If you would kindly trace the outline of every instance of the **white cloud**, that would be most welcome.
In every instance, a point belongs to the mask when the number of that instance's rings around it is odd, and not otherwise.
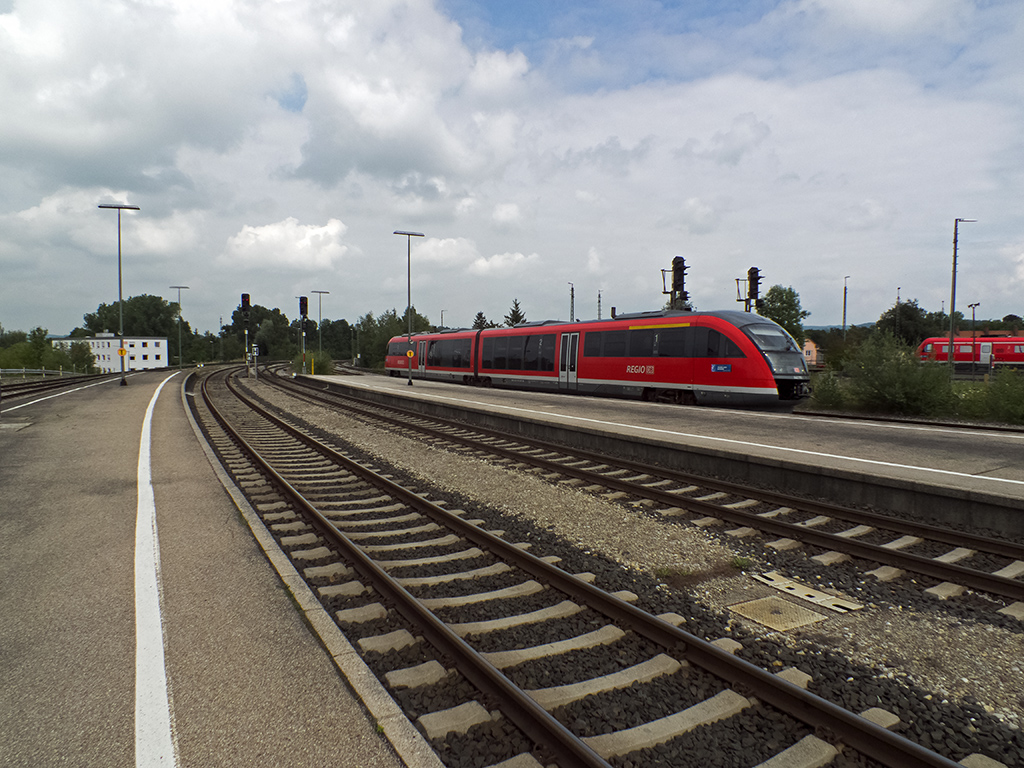
[[[719,213],[714,206],[698,198],[694,197],[686,200],[683,204],[680,213],[680,221],[691,234],[703,235],[714,231],[719,226],[721,218]]]
[[[346,254],[348,248],[340,242],[348,228],[339,220],[331,219],[323,226],[300,224],[297,219],[289,217],[283,221],[263,226],[244,226],[242,230],[228,240],[225,252],[217,258],[222,265],[238,268],[248,267],[262,269],[284,268],[309,272],[330,268]]]
[[[947,28],[966,17],[973,8],[973,4],[964,0],[800,0],[793,4],[793,12],[804,12],[820,14],[833,23],[847,28],[862,29],[883,34],[897,34],[912,33],[918,35],[937,29]]]
[[[497,224],[506,226],[518,224],[521,219],[521,214],[519,206],[514,203],[503,203],[495,206],[492,215],[492,220]]]
[[[468,270],[471,274],[479,276],[507,276],[536,266],[541,259],[537,253],[528,254],[507,252],[502,254],[496,254],[488,258],[479,257],[469,266]]]
[[[660,272],[677,252],[686,255],[694,299],[701,308],[733,307],[734,280],[753,265],[801,292],[802,303],[820,323],[837,319],[835,277],[852,273],[849,315],[857,323],[878,318],[900,284],[934,311],[948,289],[948,270],[921,270],[919,265],[949,250],[952,216],[978,218],[961,236],[963,286],[996,317],[1021,308],[1017,294],[1003,290],[1017,275],[1021,222],[1018,202],[1024,195],[1024,115],[1019,98],[1024,68],[1024,5],[1002,0],[973,5],[963,0],[791,0],[758,17],[755,7],[702,16],[696,38],[687,6],[647,5],[643,16],[624,3],[581,14],[582,0],[554,5],[489,39],[447,12],[459,5],[428,0],[290,0],[167,0],[130,4],[113,0],[18,2],[0,16],[0,179],[0,323],[68,330],[117,287],[108,270],[117,241],[113,216],[94,207],[109,196],[142,206],[123,223],[127,293],[158,293],[171,283],[189,284],[190,323],[208,329],[233,308],[241,282],[265,306],[291,307],[296,293],[318,287],[331,291],[324,313],[351,319],[405,305],[405,245],[390,233],[401,227],[428,234],[414,243],[413,290],[420,311],[459,313],[454,290],[476,311],[500,316],[516,292],[534,318],[566,316],[566,281],[624,311],[662,306]],[[618,23],[599,26],[609,12]]]
[[[413,257],[417,263],[428,263],[440,267],[459,267],[472,262],[479,257],[475,243],[471,240],[464,238],[425,238],[423,242],[418,243],[414,240],[414,252]]]

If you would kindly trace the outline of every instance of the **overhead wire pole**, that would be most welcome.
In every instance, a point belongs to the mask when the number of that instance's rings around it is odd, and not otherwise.
[[[126,350],[124,344],[123,309],[121,252],[121,210],[141,210],[138,206],[123,204],[99,204],[98,208],[109,209],[116,209],[118,213],[118,282],[119,304],[119,351],[121,379],[120,386],[126,386],[125,363]]]
[[[181,370],[183,366],[182,345],[182,328],[181,305],[181,289],[189,289],[190,286],[174,285],[169,287],[172,289],[177,289],[178,293],[178,310],[179,362],[179,370]]]
[[[955,327],[955,300],[957,269],[958,224],[962,222],[967,223],[972,223],[976,221],[962,218],[956,218],[954,222],[953,254],[952,267],[949,340],[948,357],[950,375],[952,376],[955,371],[954,349]]]
[[[404,231],[395,231],[393,234],[407,237],[407,305],[408,327],[408,347],[407,351],[408,367],[408,385],[412,387],[412,367],[413,353],[411,337],[412,337],[412,316],[411,293],[411,236],[424,237],[423,233]]]

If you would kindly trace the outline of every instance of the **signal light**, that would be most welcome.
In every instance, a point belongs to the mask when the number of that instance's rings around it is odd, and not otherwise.
[[[244,313],[250,311],[250,294],[246,293],[241,293],[241,309]]]
[[[685,273],[690,268],[686,266],[684,257],[677,256],[672,259],[672,292],[675,297],[676,301],[684,303],[688,301],[688,293],[685,289]]]
[[[308,306],[306,296],[299,296],[299,308],[300,314],[304,319],[308,314],[307,310]]]
[[[756,306],[762,306],[759,299],[759,285],[761,278],[759,268],[755,267],[751,267],[748,271],[748,298],[751,303]]]

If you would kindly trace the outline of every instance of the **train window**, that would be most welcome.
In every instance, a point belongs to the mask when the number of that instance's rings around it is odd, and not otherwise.
[[[523,366],[523,352],[524,336],[509,337],[507,368],[513,370],[522,370]]]
[[[541,341],[541,336],[531,335],[526,338],[523,362],[523,370],[537,371],[539,367],[539,349]]]
[[[540,337],[539,352],[539,371],[554,371],[555,361],[555,334],[548,334]]]
[[[693,327],[682,327],[660,330],[657,336],[657,355],[661,357],[692,357]]]
[[[602,337],[602,357],[626,357],[627,331],[622,330],[620,331],[611,331],[603,332]]]
[[[426,364],[430,366],[438,366],[442,365],[442,357],[441,342],[434,341],[429,343]]]
[[[486,368],[493,368],[493,363],[494,341],[492,338],[486,338],[482,340],[481,355],[481,367]]]
[[[654,329],[643,329],[629,331],[629,354],[633,357],[650,357],[654,355],[654,347],[656,332]]]
[[[584,346],[583,353],[585,357],[599,357],[601,353],[602,332],[593,331],[584,334]]]
[[[493,367],[496,369],[503,369],[507,368],[508,345],[509,337],[499,337],[494,340],[494,363]]]

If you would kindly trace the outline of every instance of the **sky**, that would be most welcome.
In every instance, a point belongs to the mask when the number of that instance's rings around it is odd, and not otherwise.
[[[119,202],[141,207],[120,220],[124,297],[151,293],[175,302],[181,284],[183,315],[195,330],[216,332],[248,292],[254,303],[298,315],[298,295],[309,295],[310,317],[350,320],[412,304],[434,323],[469,327],[478,312],[500,322],[516,298],[528,320],[587,318],[663,307],[663,275],[677,255],[687,260],[687,290],[699,310],[738,309],[736,281],[757,265],[767,286],[793,287],[812,325],[841,325],[845,285],[848,324],[873,322],[900,297],[930,311],[949,310],[955,218],[977,220],[959,224],[956,309],[978,301],[978,319],[1024,313],[1024,3],[1008,0],[206,0],[0,0],[0,326],[67,334],[88,312],[117,299],[118,214],[96,206]]]

